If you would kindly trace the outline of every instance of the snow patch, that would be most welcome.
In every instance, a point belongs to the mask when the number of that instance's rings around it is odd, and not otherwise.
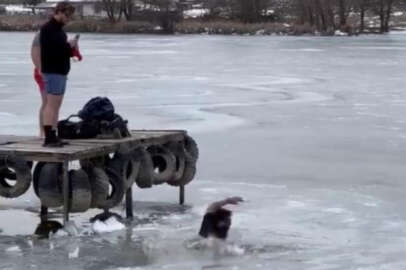
[[[209,13],[209,10],[207,9],[191,9],[183,12],[184,17],[187,18],[195,18],[203,16],[208,13]]]
[[[301,208],[305,207],[305,203],[297,201],[288,201],[287,204],[288,207],[295,208]]]
[[[71,258],[78,258],[79,256],[79,252],[80,248],[78,247],[76,247],[71,253],[70,251],[68,257]]]
[[[344,213],[345,211],[344,209],[340,208],[328,208],[324,210],[326,211],[325,212],[335,213],[337,214]]]
[[[7,252],[21,252],[21,249],[17,246],[12,246],[14,247],[7,248],[6,251]]]
[[[97,233],[111,232],[114,231],[121,230],[125,228],[124,224],[123,224],[116,219],[117,218],[113,216],[108,219],[104,221],[98,221],[100,220],[95,221],[92,225],[92,230]]]

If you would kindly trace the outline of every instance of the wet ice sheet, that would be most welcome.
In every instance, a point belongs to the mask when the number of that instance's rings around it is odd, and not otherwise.
[[[348,269],[358,265],[372,270],[376,267],[387,267],[393,269],[406,266],[401,255],[406,237],[405,223],[392,208],[391,204],[369,195],[351,191],[334,191],[326,189],[293,190],[283,186],[268,184],[253,184],[242,182],[232,182],[222,183],[202,178],[187,190],[192,195],[187,206],[180,206],[170,200],[174,190],[167,186],[160,187],[160,193],[164,195],[162,200],[151,200],[151,195],[156,191],[150,190],[138,194],[138,199],[135,203],[135,216],[133,221],[127,221],[125,229],[112,232],[94,232],[88,219],[98,211],[73,216],[79,234],[75,236],[67,236],[64,232],[53,236],[50,240],[38,239],[26,231],[20,235],[6,226],[1,235],[1,244],[4,248],[0,256],[0,266],[12,269],[25,269],[29,266],[48,270],[47,265],[56,265],[61,269],[166,269],[269,269],[275,267],[282,267],[288,269],[327,269],[336,267]],[[205,208],[210,201],[234,194],[243,195],[247,200],[243,205],[229,207],[235,212],[226,255],[218,256],[210,249],[205,248],[197,234]],[[34,230],[38,221],[30,210],[19,213],[20,218],[26,219],[24,228]],[[124,214],[122,207],[113,210],[118,213]],[[0,211],[16,215],[12,209]],[[12,217],[15,225],[21,221]]]
[[[99,211],[72,216],[80,235],[73,237],[59,235],[49,240],[37,240],[31,236],[38,224],[38,201],[31,191],[16,200],[0,200],[0,268],[13,269],[73,269],[376,269],[404,269],[406,262],[402,256],[405,251],[404,177],[405,115],[404,71],[406,65],[405,34],[349,38],[271,37],[133,36],[84,34],[80,40],[85,62],[73,64],[62,114],[66,116],[76,111],[93,95],[107,95],[113,100],[119,112],[129,119],[132,128],[187,128],[199,144],[201,156],[199,160],[197,179],[187,188],[186,207],[176,205],[177,190],[166,186],[134,191],[136,217],[133,222],[127,222],[125,230],[95,235],[88,220]],[[31,76],[32,69],[28,57],[31,33],[0,33],[0,125],[1,133],[36,135],[36,111],[39,105],[39,97]],[[196,236],[205,207],[211,202],[232,195],[240,195],[248,201],[235,209],[230,241],[245,254],[218,258],[208,250],[201,249]],[[60,219],[60,211],[51,215]],[[121,206],[116,212],[123,213]]]

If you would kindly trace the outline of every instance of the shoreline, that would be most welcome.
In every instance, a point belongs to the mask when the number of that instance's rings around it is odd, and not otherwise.
[[[323,33],[316,30],[316,28],[309,25],[302,25],[283,23],[260,23],[246,24],[234,21],[222,21],[185,20],[175,24],[172,32],[166,32],[160,26],[155,23],[144,21],[122,21],[115,23],[111,23],[105,20],[85,18],[87,19],[77,19],[66,26],[66,32],[96,33],[115,34],[155,34],[178,35],[200,34],[211,35],[226,35],[249,36],[348,36],[372,34],[381,34],[377,28],[369,28],[360,34],[355,27],[350,27],[346,32],[338,30],[331,31]],[[12,16],[4,15],[0,17],[0,32],[27,32],[38,31],[41,25],[47,21],[47,17],[22,15],[16,15]],[[402,25],[392,25],[392,31],[400,31],[404,26]]]

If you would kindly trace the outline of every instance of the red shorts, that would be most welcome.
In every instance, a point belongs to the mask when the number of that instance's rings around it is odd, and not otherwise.
[[[35,67],[34,72],[34,78],[36,82],[37,83],[40,90],[42,93],[45,89],[45,83],[42,76],[41,75]]]

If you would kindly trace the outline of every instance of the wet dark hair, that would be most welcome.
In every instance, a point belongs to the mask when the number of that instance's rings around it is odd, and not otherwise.
[[[231,225],[231,221],[232,211],[222,208],[221,208],[213,212],[206,213],[203,219],[199,233],[199,235],[205,238],[212,236],[222,239],[226,239],[228,234],[229,229]]]
[[[69,2],[63,1],[65,2],[59,2],[56,6],[54,10],[54,14],[60,13],[64,13],[68,15],[72,15],[75,11],[75,7],[71,4]]]

